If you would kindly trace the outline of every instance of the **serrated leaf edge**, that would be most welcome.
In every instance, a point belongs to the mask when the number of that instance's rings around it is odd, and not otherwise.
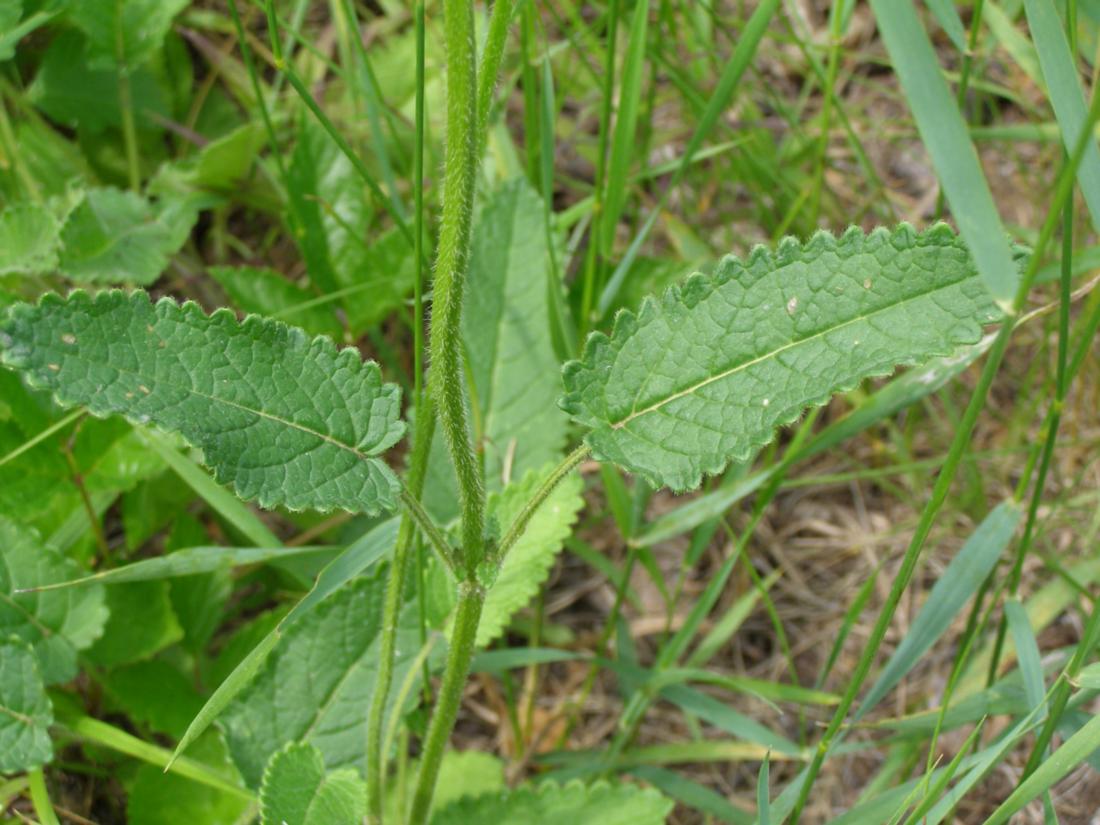
[[[558,405],[577,422],[592,429],[584,438],[594,459],[603,462],[615,462],[590,436],[603,427],[619,428],[594,417],[584,403],[583,390],[570,390],[576,375],[600,370],[608,352],[618,352],[621,343],[654,313],[681,307],[690,308],[733,278],[758,266],[774,270],[790,263],[804,253],[848,252],[856,254],[869,242],[885,242],[902,249],[944,242],[965,249],[962,240],[949,225],[940,221],[920,232],[906,221],[893,228],[877,227],[868,233],[853,225],[838,236],[827,230],[818,230],[805,243],[790,235],[781,239],[774,250],[758,243],[744,259],[732,254],[724,256],[712,275],[694,273],[681,284],[669,286],[660,296],[645,296],[637,312],[623,308],[616,313],[610,335],[600,331],[590,332],[579,358],[568,361],[562,367],[564,391]],[[744,449],[713,461],[701,457],[699,472],[681,474],[670,482],[650,472],[629,468],[657,488],[667,486],[679,493],[698,488],[703,477],[720,474],[733,461],[746,461],[754,452],[771,443],[779,429],[799,419],[807,409],[824,405],[836,394],[850,391],[866,379],[890,375],[899,367],[925,363],[928,359],[949,355],[960,346],[980,340],[980,327],[973,341],[960,341],[924,357],[898,360],[891,368],[866,374],[840,384],[828,392],[814,398],[788,416],[778,420],[767,437],[747,442]]]
[[[57,292],[44,293],[35,304],[19,303],[9,306],[0,316],[0,364],[17,371],[25,383],[32,388],[49,393],[53,401],[64,408],[81,407],[97,418],[105,419],[117,415],[136,426],[146,426],[149,422],[125,413],[97,414],[81,403],[66,399],[63,386],[55,389],[38,380],[10,357],[13,342],[9,334],[4,331],[4,322],[31,308],[40,308],[50,303],[85,302],[91,305],[120,295],[133,305],[145,302],[155,311],[163,305],[173,308],[184,318],[197,316],[219,324],[231,323],[244,331],[251,326],[284,330],[299,342],[304,342],[307,348],[320,347],[321,351],[345,362],[352,371],[364,370],[378,379],[381,393],[396,393],[396,401],[400,404],[400,387],[383,382],[380,366],[372,360],[366,359],[353,347],[340,347],[328,335],[311,336],[300,328],[265,316],[249,313],[240,318],[230,308],[220,307],[209,314],[194,300],[179,302],[165,295],[153,303],[146,291],[109,288],[91,294],[83,289],[74,289],[63,295]],[[352,453],[362,461],[374,459],[398,442],[405,435],[405,424],[399,417],[372,451],[364,452],[322,433],[275,416],[221,399],[196,393],[213,401],[230,405],[309,433]],[[293,511],[331,512],[335,507],[294,508],[270,496],[259,495],[251,498],[266,510],[281,507]],[[203,460],[219,484],[231,486],[240,497],[244,498],[237,483]],[[390,467],[379,460],[395,500],[400,490],[400,484]],[[380,506],[363,510],[363,515],[374,516],[381,512]],[[201,447],[176,433],[187,443],[201,451]]]

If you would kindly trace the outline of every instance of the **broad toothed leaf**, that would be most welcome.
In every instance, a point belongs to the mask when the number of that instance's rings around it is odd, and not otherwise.
[[[231,482],[243,498],[256,500],[264,507],[282,505],[292,509],[343,509],[371,514],[394,507],[399,482],[378,455],[402,437],[398,387],[383,383],[376,363],[363,361],[355,350],[338,350],[333,342],[268,319],[250,317],[241,322],[224,309],[207,317],[195,303],[180,305],[167,298],[152,304],[147,294],[110,291],[93,296],[76,291],[66,298],[47,294],[38,305],[15,305],[0,322],[0,362],[24,372],[30,385],[52,391],[63,406],[83,405],[96,416],[122,414],[132,421],[176,431],[199,448],[221,482]]]
[[[805,244],[785,240],[774,253],[757,248],[746,262],[727,256],[712,277],[695,276],[657,300],[646,300],[637,315],[621,312],[610,337],[598,333],[589,338],[582,359],[564,367],[565,394],[561,404],[578,422],[592,428],[586,439],[596,457],[614,462],[658,485],[680,491],[696,487],[704,474],[719,473],[730,460],[742,460],[772,439],[775,427],[794,421],[806,407],[824,403],[833,393],[850,389],[866,378],[887,374],[899,365],[919,363],[979,340],[983,325],[1000,317],[962,242],[943,224],[921,233],[904,224],[893,231],[879,230],[867,235],[854,228],[839,238],[821,232]]]

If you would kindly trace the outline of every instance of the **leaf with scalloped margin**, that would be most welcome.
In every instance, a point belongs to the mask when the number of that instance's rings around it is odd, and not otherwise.
[[[19,525],[0,514],[0,637],[14,635],[30,645],[36,655],[41,675],[46,684],[63,683],[75,677],[77,672],[77,651],[88,648],[100,637],[108,616],[103,587],[97,584],[84,588],[42,592],[15,592],[78,577],[86,573],[77,564],[44,544],[35,530]]]
[[[47,294],[38,305],[16,304],[0,321],[0,362],[23,372],[30,386],[51,390],[62,406],[83,405],[96,416],[121,414],[131,421],[177,432],[201,450],[220,483],[232,483],[240,497],[257,500],[263,507],[328,510],[338,508],[372,515],[394,507],[399,484],[393,473],[377,456],[401,438],[399,387],[383,383],[379,368],[351,349],[340,350],[326,337],[309,338],[302,330],[252,315],[240,323],[230,311],[220,310],[207,317],[195,303],[178,304],[167,297],[153,304],[145,293],[102,292],[93,297],[78,290],[67,297]]]
[[[48,728],[53,722],[52,704],[46,693],[34,652],[25,642],[15,637],[0,641],[0,772],[8,773],[40,767],[52,759],[52,748]]]
[[[614,462],[658,485],[681,491],[697,487],[703,474],[719,474],[731,460],[742,460],[772,439],[776,427],[794,421],[806,407],[823,404],[836,392],[849,390],[866,378],[888,374],[897,366],[920,363],[980,339],[983,325],[1001,318],[962,241],[944,224],[919,233],[907,225],[866,235],[854,227],[838,239],[822,231],[805,244],[787,238],[774,253],[758,247],[746,261],[725,257],[712,277],[697,275],[657,299],[646,299],[637,315],[620,312],[610,337],[596,332],[588,339],[582,359],[565,364],[563,407],[577,422],[592,428],[585,439],[596,458]]]
[[[674,803],[655,790],[628,784],[613,785],[603,782],[586,786],[578,780],[562,785],[547,781],[537,787],[525,786],[512,790],[470,798],[464,798],[439,810],[432,818],[431,825],[466,825],[470,823],[491,823],[495,825],[608,825],[662,825],[671,811]]]
[[[305,743],[293,743],[274,755],[265,769],[260,795],[261,825],[345,825],[362,821],[366,814],[366,785],[354,769],[345,768],[326,774],[323,756],[317,748]]]

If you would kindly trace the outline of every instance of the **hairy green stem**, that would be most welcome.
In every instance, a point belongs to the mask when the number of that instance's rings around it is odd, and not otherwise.
[[[469,255],[472,209],[476,176],[476,64],[472,0],[445,0],[444,23],[447,62],[447,124],[443,202],[433,293],[432,321],[429,338],[431,366],[427,385],[436,405],[458,481],[462,516],[461,533],[463,565],[468,573],[480,563],[484,539],[485,492],[469,429],[462,359],[461,315]]]
[[[440,689],[437,704],[430,723],[421,760],[421,765],[409,820],[410,825],[423,825],[427,820],[442,758],[456,719],[470,665],[476,646],[477,631],[485,598],[484,590],[475,582],[465,581],[459,584],[459,598],[456,610],[446,669]]]
[[[523,534],[528,524],[541,505],[545,501],[560,482],[588,456],[589,448],[582,443],[559,463],[523,507],[503,536],[497,550],[497,559],[501,563],[510,549]]]

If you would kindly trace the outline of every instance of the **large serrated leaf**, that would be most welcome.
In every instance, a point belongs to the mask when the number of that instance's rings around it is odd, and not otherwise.
[[[673,806],[671,801],[656,791],[626,784],[612,785],[602,782],[588,787],[577,780],[564,785],[547,782],[535,788],[528,786],[509,791],[462,799],[439,810],[432,818],[432,825],[466,825],[470,823],[492,823],[496,825],[558,825],[563,822],[572,825],[659,825],[665,821]]]
[[[34,653],[28,645],[16,638],[0,639],[0,772],[15,772],[39,767],[52,759],[52,749],[48,729],[53,722],[52,705],[45,691]]]
[[[397,386],[383,383],[378,367],[350,349],[340,350],[326,337],[311,339],[299,329],[254,316],[240,322],[227,310],[206,316],[197,305],[162,299],[154,305],[146,294],[109,291],[92,297],[82,292],[45,296],[39,305],[15,305],[0,322],[0,362],[23,371],[32,386],[51,390],[62,405],[84,405],[95,415],[123,414],[131,421],[177,431],[201,450],[220,482],[232,483],[239,495],[268,507],[327,509],[338,508],[372,514],[394,507],[398,486],[395,476],[377,456],[402,437]]]
[[[347,768],[326,774],[323,756],[317,748],[305,743],[294,743],[274,755],[265,769],[260,797],[262,825],[343,825],[362,821],[366,813],[366,784],[353,769]]]
[[[653,483],[680,491],[698,486],[703,474],[719,473],[730,460],[743,460],[773,437],[775,427],[793,421],[806,407],[823,403],[834,393],[852,388],[865,378],[887,374],[899,365],[919,363],[980,339],[983,325],[1000,317],[962,242],[943,224],[921,233],[904,224],[892,232],[882,229],[867,235],[853,228],[839,238],[821,232],[805,244],[786,239],[774,253],[758,247],[745,262],[727,256],[712,277],[695,276],[657,300],[646,300],[638,314],[620,313],[610,337],[596,333],[587,342],[582,360],[565,365],[563,407],[579,422],[592,428],[586,439],[596,457],[619,464]]]
[[[96,585],[78,590],[32,593],[19,591],[73,578],[83,572],[76,564],[44,545],[36,532],[0,516],[0,620],[0,637],[17,636],[29,645],[37,658],[39,671],[46,684],[55,684],[71,680],[77,673],[76,652],[89,647],[101,635],[107,616],[102,585]]]

